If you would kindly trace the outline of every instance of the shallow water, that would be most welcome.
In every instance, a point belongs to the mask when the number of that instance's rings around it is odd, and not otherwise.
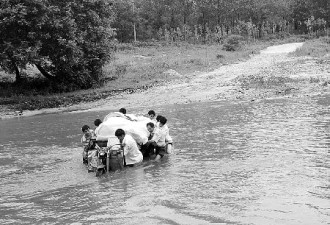
[[[330,224],[330,183],[329,176],[330,160],[329,156],[330,142],[330,95],[311,99],[282,99],[253,102],[217,102],[166,106],[155,110],[168,118],[170,131],[175,141],[175,153],[158,163],[146,162],[141,168],[133,168],[99,177],[92,173],[87,173],[86,167],[82,164],[81,149],[79,143],[81,135],[80,128],[87,121],[91,124],[96,117],[103,118],[108,112],[89,112],[54,115],[44,115],[0,121],[0,224],[215,224]],[[133,112],[147,111],[149,109],[137,109]]]

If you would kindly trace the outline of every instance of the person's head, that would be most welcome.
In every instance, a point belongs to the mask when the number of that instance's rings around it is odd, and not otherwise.
[[[126,109],[124,108],[120,108],[119,111],[120,113],[125,114],[126,114]]]
[[[165,125],[167,121],[167,119],[166,118],[162,116],[162,117],[159,118],[159,126],[161,127]]]
[[[83,133],[87,132],[90,128],[88,125],[83,125],[82,127],[82,131]]]
[[[150,122],[148,123],[147,123],[146,127],[147,125],[147,129],[151,134],[154,130],[154,126],[155,128],[154,123]]]
[[[159,122],[161,117],[163,117],[161,115],[157,115],[156,120],[158,122]]]
[[[115,136],[121,141],[124,139],[125,135],[125,131],[122,129],[117,129],[115,132]]]
[[[154,110],[150,110],[148,113],[148,115],[151,120],[154,119],[154,118],[156,115]]]
[[[98,127],[102,122],[101,119],[97,119],[94,121],[94,125]]]

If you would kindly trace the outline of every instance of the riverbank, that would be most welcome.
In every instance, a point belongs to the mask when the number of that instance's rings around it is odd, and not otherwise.
[[[180,71],[175,67],[167,66],[165,71],[156,73],[159,79],[151,76],[146,78],[139,73],[134,74],[140,74],[141,82],[136,82],[136,86],[130,87],[124,85],[130,85],[128,77],[120,76],[108,85],[121,84],[116,93],[114,86],[106,86],[101,89],[82,92],[71,95],[73,99],[79,97],[81,102],[64,105],[54,108],[35,110],[23,110],[23,117],[43,113],[50,113],[85,110],[116,110],[121,107],[131,108],[138,107],[142,105],[147,108],[152,108],[157,105],[184,103],[200,101],[229,100],[237,99],[254,101],[265,98],[280,97],[292,97],[300,95],[313,95],[329,91],[329,57],[326,53],[326,46],[323,55],[311,55],[310,50],[319,43],[323,44],[323,40],[319,40],[313,44],[311,40],[301,48],[302,43],[294,43],[271,47],[258,54],[252,54],[252,51],[256,51],[256,47],[247,48],[238,55],[242,56],[234,58],[235,53],[231,53],[233,61],[230,61],[228,56],[222,57],[227,59],[227,63],[220,63],[214,59],[220,58],[218,49],[210,50],[202,49],[204,53],[208,52],[208,58],[204,59],[206,63],[200,63],[200,70],[192,66],[188,67],[188,72]],[[16,115],[10,106],[6,109],[2,107],[1,112],[1,118],[9,118]],[[157,60],[161,62],[159,57],[145,56],[145,54],[133,58],[141,64],[147,60]],[[89,100],[81,99],[81,95],[92,96]],[[127,55],[122,57],[122,65],[131,65],[124,62]],[[68,98],[72,101],[70,96],[61,95],[57,98]],[[206,61],[211,59],[215,61],[211,63]],[[197,62],[192,59],[185,62]],[[119,67],[109,66],[109,68],[125,68]],[[258,48],[265,47],[260,44]],[[159,52],[153,54],[159,56]],[[234,63],[236,58],[240,59]],[[130,81],[135,80],[131,77]],[[171,59],[174,64],[175,60]],[[151,67],[149,71],[153,71]]]

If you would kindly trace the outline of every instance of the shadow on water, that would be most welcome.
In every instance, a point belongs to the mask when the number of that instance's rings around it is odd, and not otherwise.
[[[159,162],[147,162],[142,166],[108,174],[98,178],[93,173],[89,173],[81,162],[80,129],[83,124],[92,124],[95,118],[103,118],[108,112],[90,112],[47,115],[0,121],[0,187],[1,193],[0,200],[1,224],[16,224],[20,223],[39,224],[91,224],[207,224],[211,223],[234,224],[327,224],[330,218],[329,209],[329,183],[330,109],[329,95],[310,99],[279,99],[254,102],[220,102],[165,106],[154,109],[169,119],[170,132],[175,141],[175,153]],[[146,109],[135,109],[134,113],[145,113]]]

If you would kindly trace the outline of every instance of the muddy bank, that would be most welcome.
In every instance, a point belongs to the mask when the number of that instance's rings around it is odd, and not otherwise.
[[[242,99],[240,100],[254,101],[266,98],[307,96],[321,94],[329,92],[330,78],[330,59],[329,55],[321,59],[317,59],[310,57],[296,57],[290,56],[290,52],[294,52],[297,48],[301,47],[304,43],[291,43],[270,47],[264,50],[258,55],[254,56],[248,60],[234,64],[222,66],[214,71],[205,73],[195,73],[183,76],[177,81],[161,86],[154,87],[129,94],[129,93],[115,95],[98,101],[78,104],[63,108],[37,110],[35,111],[24,111],[22,116],[27,116],[44,113],[51,113],[86,110],[116,110],[121,107],[132,108],[143,106],[148,109],[158,105],[197,102],[204,101],[227,100]],[[0,115],[3,119],[15,116],[14,112],[7,115],[3,113]]]

